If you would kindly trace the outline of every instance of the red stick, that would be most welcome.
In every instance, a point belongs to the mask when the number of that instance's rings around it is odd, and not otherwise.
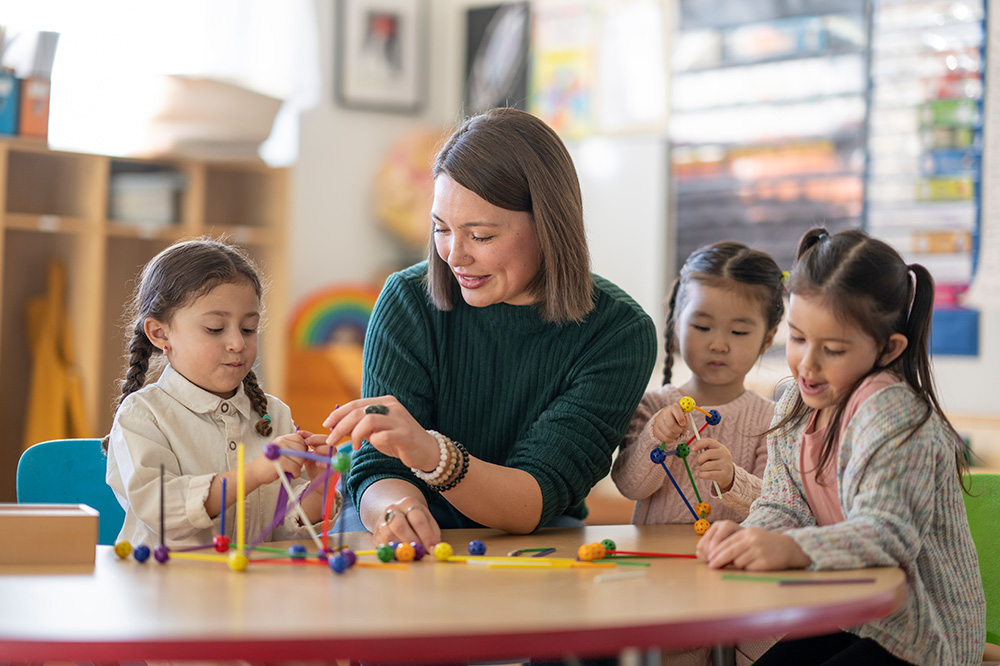
[[[698,430],[699,434],[706,428],[709,424],[706,422]],[[696,439],[696,436],[692,436],[687,442],[687,445],[690,446],[692,442]]]

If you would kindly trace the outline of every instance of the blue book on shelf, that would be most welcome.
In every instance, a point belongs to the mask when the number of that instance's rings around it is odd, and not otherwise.
[[[12,72],[0,71],[0,134],[11,135],[18,135],[18,119],[20,103],[20,82]]]

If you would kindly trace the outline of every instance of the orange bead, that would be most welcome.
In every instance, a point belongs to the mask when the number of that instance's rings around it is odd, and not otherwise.
[[[703,518],[698,520],[694,524],[694,528],[697,534],[701,535],[705,534],[708,530],[710,526],[709,522]]]
[[[706,502],[702,502],[697,504],[695,510],[696,514],[701,518],[707,518],[711,513],[711,506]]]

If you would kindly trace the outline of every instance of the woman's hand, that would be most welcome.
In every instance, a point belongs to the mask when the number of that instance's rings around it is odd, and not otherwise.
[[[709,438],[702,438],[692,444],[690,448],[691,455],[697,454],[696,461],[698,465],[698,471],[694,474],[697,478],[710,480],[718,484],[722,492],[728,492],[732,487],[734,480],[735,472],[731,452],[717,440]]]
[[[672,444],[679,441],[689,425],[688,415],[683,411],[677,402],[662,409],[654,415],[652,430],[655,437],[661,442]]]
[[[363,440],[367,440],[381,453],[398,459],[406,466],[430,472],[437,468],[440,458],[440,448],[435,437],[428,433],[392,395],[352,401],[334,410],[322,424],[332,432],[326,439],[327,444],[334,446],[345,437],[351,437],[353,450],[359,449]],[[376,406],[384,409],[386,413],[372,411]]]
[[[786,535],[758,528],[744,528],[731,521],[721,521],[712,525],[697,544],[696,553],[699,559],[706,562],[710,568],[722,568],[731,564],[737,568],[752,571],[765,571],[807,567],[812,562],[793,539]]]
[[[376,546],[394,541],[408,543],[417,541],[423,544],[428,551],[441,541],[441,531],[423,498],[418,496],[408,496],[386,506],[381,519],[375,526],[373,533],[373,540]]]

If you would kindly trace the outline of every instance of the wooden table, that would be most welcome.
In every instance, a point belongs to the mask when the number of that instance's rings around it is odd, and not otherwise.
[[[733,643],[739,639],[781,633],[800,635],[822,633],[887,615],[902,605],[907,591],[902,570],[889,568],[817,573],[800,571],[781,574],[809,580],[869,577],[875,582],[831,585],[792,585],[724,579],[725,571],[711,570],[694,559],[658,559],[648,567],[546,569],[492,568],[424,559],[401,568],[354,568],[338,576],[324,566],[251,564],[245,572],[233,572],[223,563],[172,560],[164,564],[118,559],[110,546],[98,546],[95,567],[0,567],[0,661],[67,660],[101,662],[147,659],[246,659],[258,662],[317,659],[423,663],[575,655],[614,654],[628,646],[678,648]],[[483,539],[488,556],[505,555],[514,548],[557,547],[556,556],[574,557],[579,545],[611,538],[621,550],[693,553],[697,538],[690,526],[622,526],[546,529],[529,536],[511,536],[492,530],[450,530],[444,537],[463,555],[471,538]],[[368,533],[350,533],[345,541],[357,549],[372,548]],[[598,582],[600,574],[638,572],[646,575]],[[378,562],[372,555],[360,561]]]

